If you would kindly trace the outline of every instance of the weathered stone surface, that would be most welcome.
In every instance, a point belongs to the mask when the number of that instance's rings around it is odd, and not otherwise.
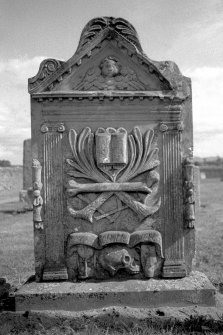
[[[118,243],[121,244],[129,244],[130,236],[131,235],[127,232],[122,232],[110,231],[106,231],[108,232],[101,233],[99,237],[100,245],[103,246],[110,244]]]
[[[127,273],[131,274],[135,274],[140,272],[139,260],[139,256],[135,250],[130,248],[114,245],[103,249],[99,257],[99,263],[104,269],[108,271],[111,277],[114,277],[117,272],[121,269],[125,270]]]
[[[122,231],[108,231],[97,235],[90,233],[74,233],[70,234],[67,243],[66,264],[68,272],[68,279],[73,281],[90,278],[107,279],[116,275],[120,278],[128,278],[129,275],[134,276],[137,274],[137,279],[155,277],[161,276],[161,270],[163,262],[162,243],[161,233],[151,230],[130,234]]]
[[[190,79],[183,76],[174,62],[158,62],[151,60],[144,55],[135,30],[130,23],[120,18],[103,17],[91,20],[83,31],[77,51],[67,62],[50,59],[43,60],[37,75],[29,80],[29,91],[31,95],[32,145],[34,200],[34,223],[36,280],[78,280],[91,278],[100,279],[119,278],[122,273],[124,279],[132,278],[131,268],[136,280],[153,277],[180,278],[189,274],[194,253],[195,198],[192,153],[193,142],[192,131],[191,86]]]
[[[102,282],[74,283],[69,282],[47,283],[36,283],[34,282],[26,284],[16,292],[16,311],[39,310],[86,311],[92,309],[99,309],[110,306],[121,306],[145,308],[153,307],[174,307],[195,306],[199,305],[204,306],[215,306],[215,289],[209,281],[206,276],[198,272],[194,272],[190,276],[181,279],[167,280],[161,280],[151,279],[147,281],[143,280],[111,281]]]

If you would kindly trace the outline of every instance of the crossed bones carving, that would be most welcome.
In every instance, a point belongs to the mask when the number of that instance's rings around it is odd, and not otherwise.
[[[122,201],[127,205],[112,211],[103,215],[99,218],[107,217],[106,216],[117,212],[128,207],[144,217],[148,216],[152,210],[149,207],[135,200],[128,194],[125,192],[141,192],[149,194],[151,193],[151,190],[145,183],[141,182],[109,183],[99,183],[79,184],[73,180],[68,181],[68,187],[67,192],[70,197],[75,196],[81,193],[88,193],[93,192],[97,193],[100,192],[104,192],[95,199],[84,208],[80,210],[75,210],[68,206],[68,211],[73,217],[85,219],[92,223],[94,214],[97,209],[114,194]]]

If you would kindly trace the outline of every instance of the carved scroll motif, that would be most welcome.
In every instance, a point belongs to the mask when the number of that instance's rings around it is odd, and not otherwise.
[[[194,165],[192,159],[186,159],[184,165],[184,207],[185,205],[184,212],[184,218],[186,222],[186,228],[194,228],[195,214],[195,206],[194,185]]]
[[[161,235],[158,231],[152,230],[138,231],[131,234],[121,231],[109,231],[102,233],[98,236],[92,233],[73,233],[68,237],[67,248],[67,262],[69,280],[85,279],[90,278],[104,279],[115,276],[120,274],[120,269],[124,275],[137,275],[137,278],[148,278],[160,276],[163,262],[162,243]]]
[[[36,228],[39,229],[43,229],[43,227],[41,215],[41,211],[43,203],[43,200],[41,196],[42,183],[41,180],[41,172],[42,168],[40,163],[37,159],[33,159],[32,163],[33,175],[33,198],[34,196],[33,205],[33,220]]]
[[[44,59],[41,64],[38,72],[36,76],[33,77],[28,80],[29,84],[29,91],[30,93],[34,90],[40,85],[41,85],[44,80],[48,78],[51,74],[58,71],[58,70],[64,62],[54,59]]]
[[[137,126],[129,136],[124,128],[115,129],[113,128],[99,128],[94,135],[89,128],[85,128],[78,136],[75,130],[71,130],[69,135],[70,143],[74,158],[73,160],[69,159],[66,161],[74,169],[67,173],[75,179],[86,179],[86,183],[79,183],[74,180],[68,180],[67,193],[69,197],[74,197],[86,193],[101,193],[96,199],[80,210],[76,210],[68,206],[68,210],[71,215],[76,218],[83,218],[92,223],[93,221],[95,212],[114,194],[120,201],[124,203],[124,208],[128,207],[131,209],[143,219],[150,215],[154,214],[160,207],[160,200],[157,195],[158,191],[159,175],[156,169],[159,164],[157,157],[158,150],[154,144],[154,135],[152,130],[148,130],[143,136]],[[137,200],[131,195],[135,192],[140,192],[145,195],[143,202]],[[149,175],[141,181],[134,181],[135,178],[146,173]],[[106,213],[100,213],[102,218],[107,217]],[[148,184],[148,177],[151,182]],[[89,184],[89,180],[93,182]]]

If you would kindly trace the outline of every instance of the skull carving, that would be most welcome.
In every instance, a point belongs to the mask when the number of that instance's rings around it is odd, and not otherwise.
[[[135,250],[125,247],[114,245],[113,246],[107,247],[103,249],[100,253],[98,260],[100,264],[104,269],[108,271],[111,276],[113,276],[121,269],[125,269],[128,273],[133,274],[139,273],[140,269],[139,262],[139,256]]]

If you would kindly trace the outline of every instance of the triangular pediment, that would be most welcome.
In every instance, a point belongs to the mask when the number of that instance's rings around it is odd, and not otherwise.
[[[96,52],[86,59],[77,67],[61,82],[56,82],[54,87],[51,89],[54,91],[106,91],[110,90],[121,91],[155,91],[170,90],[172,89],[168,81],[160,74],[154,71],[153,71],[144,65],[140,64],[137,58],[133,59],[128,53],[127,49],[120,50],[120,49],[117,45],[117,41],[115,40],[108,41],[104,40],[101,44],[101,48]]]
[[[117,19],[116,26],[99,27],[98,21],[86,26],[83,30],[78,48],[75,54],[66,62],[50,59],[45,60],[41,63],[39,71],[37,75],[29,80],[29,93],[60,92],[72,93],[79,91],[164,91],[172,91],[176,93],[182,89],[182,76],[176,65],[172,62],[155,62],[149,59],[143,54],[137,35],[133,36],[134,31],[132,25],[127,31],[126,26],[128,22],[124,20],[125,25],[121,27],[120,20],[122,19]]]

